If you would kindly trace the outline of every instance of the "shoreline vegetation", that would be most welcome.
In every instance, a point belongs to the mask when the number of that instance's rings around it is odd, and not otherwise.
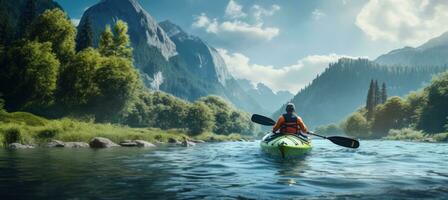
[[[123,125],[106,123],[104,124],[67,118],[51,120],[28,113],[24,112],[19,112],[9,113],[5,111],[0,111],[0,147],[7,148],[9,144],[16,143],[33,146],[45,146],[50,143],[55,141],[68,142],[76,142],[89,143],[93,138],[100,137],[109,139],[114,143],[119,144],[129,140],[141,140],[156,144],[176,144],[181,145],[186,140],[189,142],[183,146],[195,145],[193,143],[232,141],[244,141],[248,139],[238,134],[220,135],[210,132],[205,132],[198,135],[190,136],[186,130],[178,129],[172,129],[164,130],[157,128],[133,128]]]

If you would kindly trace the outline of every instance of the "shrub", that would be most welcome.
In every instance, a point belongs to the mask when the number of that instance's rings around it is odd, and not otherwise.
[[[405,128],[401,129],[391,129],[386,137],[384,137],[384,139],[395,140],[411,140],[413,141],[422,140],[427,137],[426,136],[422,131],[411,129],[413,128]]]
[[[432,137],[435,141],[440,142],[448,142],[448,132],[444,133],[441,133],[433,135]]]
[[[60,132],[60,130],[55,128],[46,128],[37,132],[37,137],[40,139],[46,140],[48,139],[55,138]]]
[[[3,131],[3,142],[5,146],[12,143],[20,143],[22,140],[22,134],[19,128],[13,127],[11,128],[9,128]]]

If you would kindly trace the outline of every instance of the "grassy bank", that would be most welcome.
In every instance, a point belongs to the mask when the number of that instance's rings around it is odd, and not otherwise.
[[[448,132],[446,133],[432,134],[425,134],[424,132],[416,130],[409,128],[404,128],[402,129],[396,130],[394,129],[389,131],[389,134],[385,137],[382,139],[391,140],[398,140],[413,141],[434,142],[448,142]]]
[[[124,140],[132,140],[139,139],[154,142],[158,141],[167,143],[170,138],[180,140],[185,137],[207,141],[221,141],[238,140],[242,137],[238,134],[224,135],[219,135],[211,133],[205,133],[195,136],[190,136],[183,130],[163,130],[156,128],[132,128],[125,126],[114,124],[103,124],[81,121],[67,118],[56,120],[50,120],[28,113],[22,112],[8,113],[0,110],[0,146],[4,147],[7,143],[18,142],[24,144],[41,144],[53,139],[64,141],[88,142],[94,137],[105,137],[117,143]]]

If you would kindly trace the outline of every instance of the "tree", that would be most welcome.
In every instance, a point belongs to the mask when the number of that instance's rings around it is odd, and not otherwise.
[[[113,42],[114,35],[112,32],[111,27],[108,25],[107,25],[104,32],[101,35],[99,43],[99,49],[100,53],[104,56],[110,56],[114,55],[114,40]]]
[[[208,108],[206,104],[202,102],[196,102],[189,108],[187,118],[187,125],[189,130],[191,134],[199,134],[207,131],[211,131],[213,126],[214,126],[214,117],[212,111]]]
[[[67,107],[74,107],[85,106],[93,100],[99,93],[99,89],[95,81],[96,72],[102,64],[103,60],[101,56],[98,51],[92,48],[87,48],[78,53],[74,57],[64,69],[60,74],[60,78],[58,84],[58,101],[63,105]]]
[[[126,23],[121,20],[118,20],[114,28],[114,40],[113,38],[115,49],[115,56],[121,57],[129,59],[132,59],[132,49],[130,46],[130,39],[128,33],[127,35],[128,29],[128,27]]]
[[[387,99],[387,95],[386,86],[385,82],[383,82],[381,92],[381,102],[380,102],[381,104],[385,103]]]
[[[378,106],[376,109],[372,126],[372,130],[376,137],[381,137],[386,136],[390,129],[400,129],[406,127],[410,124],[409,115],[409,107],[405,101],[399,97],[393,97],[389,99],[383,104]]]
[[[130,46],[130,40],[128,34],[127,35],[128,28],[126,23],[120,20],[118,20],[114,27],[114,31],[113,33],[110,27],[111,26],[107,26],[104,32],[102,33],[99,44],[99,48],[102,55],[107,56],[116,56],[124,58],[131,60],[132,58],[132,49]]]
[[[367,117],[369,119],[373,116],[373,112],[375,107],[375,91],[373,78],[370,83],[368,92],[366,101]]]
[[[100,68],[96,71],[94,79],[100,92],[98,98],[95,98],[95,107],[97,119],[100,121],[112,120],[116,119],[118,113],[123,110],[123,109],[134,93],[140,83],[138,73],[135,69],[131,61],[120,57],[110,56],[103,60]]]
[[[72,58],[75,53],[75,42],[76,30],[74,26],[63,11],[57,8],[51,10],[47,10],[38,17],[31,26],[30,31],[29,38],[32,40],[36,40],[40,42],[51,42],[53,51],[57,56],[62,64],[66,64]]]
[[[86,18],[83,24],[80,25],[79,31],[77,35],[77,44],[76,49],[78,52],[89,47],[92,47],[93,45],[93,38],[92,25],[89,17],[86,17]]]
[[[378,85],[378,81],[376,79],[374,82],[374,106],[378,106],[376,105],[381,104],[381,95],[380,90]]]
[[[357,137],[361,137],[365,138],[370,136],[369,125],[369,124],[366,118],[359,112],[356,112],[349,117],[348,117],[346,121],[344,122],[342,126],[346,134],[352,136]]]
[[[427,95],[427,102],[423,108],[421,113],[420,120],[417,127],[429,133],[439,133],[445,131],[444,125],[447,123],[448,111],[448,72],[445,72],[433,79],[430,85],[423,90]]]
[[[19,32],[19,37],[20,37],[26,34],[27,30],[37,16],[36,4],[36,0],[27,0],[24,7],[22,12],[21,13],[18,30]]]
[[[32,106],[47,106],[53,103],[53,94],[56,88],[56,83],[59,70],[60,64],[56,57],[52,52],[51,43],[48,42],[42,43],[35,41],[26,41],[21,44],[12,47],[8,52],[8,68],[5,73],[7,81],[9,87],[5,93],[5,98],[8,107],[12,108],[12,110],[23,109],[32,109]]]

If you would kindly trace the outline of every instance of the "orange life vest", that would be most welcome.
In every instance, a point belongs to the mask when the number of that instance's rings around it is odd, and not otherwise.
[[[281,133],[294,134],[295,134],[300,130],[298,126],[299,125],[297,121],[299,120],[295,114],[284,114],[282,115],[285,121],[284,122],[281,126],[280,131]]]

